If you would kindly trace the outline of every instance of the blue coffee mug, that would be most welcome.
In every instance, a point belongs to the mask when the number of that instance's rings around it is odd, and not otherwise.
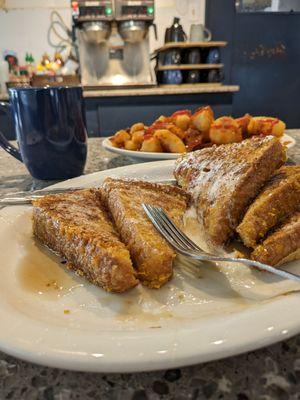
[[[70,178],[81,175],[84,169],[87,153],[87,137],[83,95],[81,87],[46,87],[42,88],[28,87],[14,88],[9,90],[10,103],[1,103],[0,107],[11,113],[14,123],[19,149],[10,144],[0,131],[0,146],[17,159],[25,164],[31,175],[35,178],[45,180],[57,180]]]
[[[208,55],[206,61],[206,63],[211,64],[215,64],[220,63],[220,53],[219,49],[215,48],[213,48],[209,50]]]

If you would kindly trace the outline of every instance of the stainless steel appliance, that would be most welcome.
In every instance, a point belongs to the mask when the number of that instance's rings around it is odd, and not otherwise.
[[[149,28],[153,25],[156,36],[156,27],[154,23],[154,0],[99,0],[95,1],[89,0],[71,1],[74,37],[78,48],[82,84],[85,88],[106,87],[110,88],[127,86],[131,87],[140,86],[149,86],[156,84],[155,75],[150,63],[149,34]]]

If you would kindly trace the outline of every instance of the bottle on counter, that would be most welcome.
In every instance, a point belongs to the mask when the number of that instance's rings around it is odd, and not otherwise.
[[[26,53],[25,60],[26,67],[28,72],[28,76],[31,78],[33,75],[35,71],[34,60],[33,55],[30,53]]]
[[[7,93],[7,89],[6,84],[9,80],[9,65],[7,61],[0,61],[0,93],[6,94]]]

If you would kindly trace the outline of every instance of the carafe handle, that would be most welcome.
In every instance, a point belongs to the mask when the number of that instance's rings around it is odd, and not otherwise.
[[[207,34],[207,38],[206,36],[205,41],[211,41],[212,37],[212,33],[211,32],[208,28],[204,27],[204,32]]]
[[[0,146],[11,155],[17,159],[18,160],[22,162],[22,159],[20,151],[19,151],[15,146],[11,145],[2,132],[0,130]],[[6,114],[10,115],[11,113],[11,105],[8,103],[0,102],[0,109],[4,111]]]
[[[152,26],[154,31],[155,40],[158,40],[157,27],[158,26],[154,23],[151,23],[150,27],[151,26]]]

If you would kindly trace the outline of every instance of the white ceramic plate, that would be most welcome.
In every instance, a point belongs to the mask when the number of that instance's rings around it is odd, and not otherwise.
[[[132,158],[143,160],[171,160],[176,159],[182,154],[178,153],[159,153],[151,152],[131,151],[119,148],[113,147],[108,137],[102,143],[103,147],[108,151],[125,156]],[[293,147],[296,143],[294,139],[290,136],[288,134],[284,134],[280,140],[284,144],[289,148]]]
[[[114,147],[112,146],[110,141],[107,137],[102,143],[103,146],[107,151],[132,158],[142,160],[140,161],[147,160],[149,161],[154,160],[152,161],[161,160],[173,160],[178,158],[181,154],[179,153],[158,153],[152,152],[132,151]]]
[[[229,280],[211,265],[203,264],[192,271],[179,261],[175,268],[175,275],[172,281],[159,290],[144,289],[140,286],[123,295],[110,294],[65,270],[59,260],[34,242],[31,232],[31,207],[25,206],[4,208],[0,212],[0,252],[1,256],[0,275],[0,350],[23,359],[48,366],[86,371],[124,372],[172,368],[212,360],[258,348],[283,339],[300,332],[299,307],[300,296],[296,293],[265,300],[247,300],[229,285]],[[138,170],[135,165],[87,175],[56,185],[58,187],[99,185],[105,177],[132,177],[153,180],[171,179],[173,161],[162,161],[143,164]],[[276,292],[272,283],[264,282],[272,296]],[[239,278],[237,284],[243,286]],[[260,275],[263,281],[266,275]]]

